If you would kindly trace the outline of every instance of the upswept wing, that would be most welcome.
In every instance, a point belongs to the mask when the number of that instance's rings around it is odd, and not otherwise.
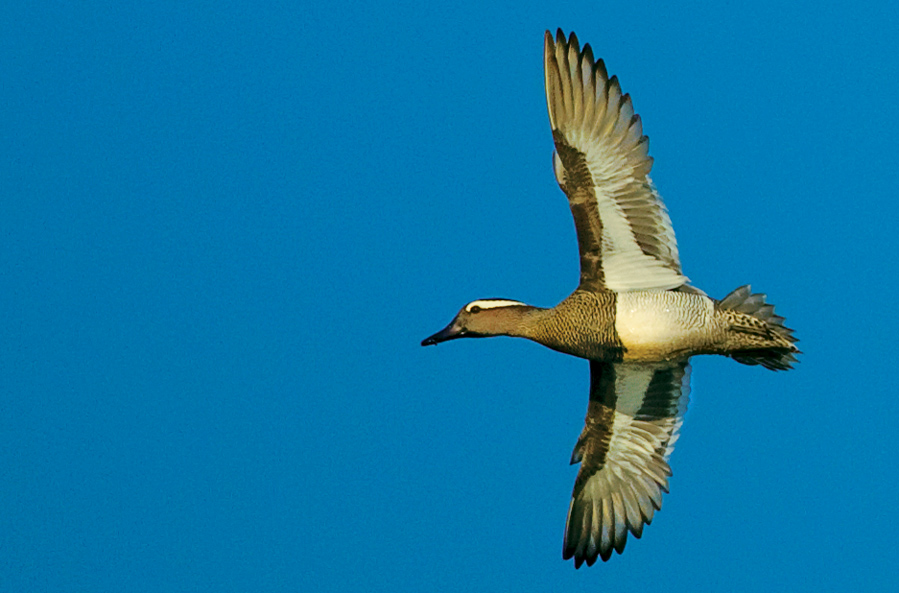
[[[585,562],[591,566],[599,556],[607,561],[614,550],[620,553],[624,550],[628,531],[639,539],[645,524],[650,524],[655,511],[661,509],[662,493],[668,491],[668,478],[671,474],[668,458],[676,441],[688,401],[690,367],[687,361],[648,363],[606,363],[591,361],[591,384],[589,405],[584,428],[573,451],[571,463],[581,463],[574,487],[566,526],[563,553],[563,559],[574,558],[576,568]]]
[[[576,227],[581,259],[581,287],[596,290],[607,289],[615,291],[677,288],[689,280],[682,275],[674,232],[666,209],[649,176],[653,160],[648,154],[648,138],[643,135],[640,118],[634,112],[629,95],[622,93],[616,76],[609,78],[602,60],[595,61],[589,43],[581,50],[573,32],[567,40],[560,29],[554,39],[548,30],[545,39],[545,83],[549,115],[555,144],[554,167],[557,180],[568,197]]]

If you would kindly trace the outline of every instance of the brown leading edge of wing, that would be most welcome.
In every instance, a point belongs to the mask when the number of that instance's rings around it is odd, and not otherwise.
[[[640,118],[634,113],[629,96],[622,93],[616,77],[609,78],[602,60],[595,60],[589,44],[581,51],[574,33],[567,39],[560,29],[554,39],[548,30],[545,37],[545,85],[549,115],[555,144],[554,165],[557,180],[568,197],[575,223],[580,251],[582,288],[595,290],[605,288],[615,291],[676,288],[688,282],[681,272],[675,236],[666,210],[649,177],[653,159],[648,154],[648,138],[643,135]]]
[[[667,461],[676,441],[689,396],[689,365],[687,361],[650,363],[606,363],[591,361],[590,399],[584,428],[574,448],[571,463],[582,463],[575,482],[566,526],[563,550],[563,559],[574,558],[576,569],[583,564],[592,565],[598,557],[608,561],[614,550],[620,553],[625,549],[628,530],[637,538],[641,537],[644,524],[650,524],[655,511],[661,508],[662,493],[668,491],[668,481],[671,471]]]

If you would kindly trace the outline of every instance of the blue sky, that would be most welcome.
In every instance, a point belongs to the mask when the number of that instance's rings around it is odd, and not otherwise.
[[[668,591],[865,590],[880,588],[895,577],[896,475],[895,398],[897,117],[899,98],[899,11],[890,3],[663,3],[659,2],[463,3],[46,2],[3,8],[0,20],[0,129],[7,156],[1,164],[0,260],[3,343],[0,355],[0,591],[578,591],[651,589]],[[542,31],[575,29],[631,93],[656,159],[653,175],[674,221],[686,275],[718,299],[745,282],[766,293],[798,334],[804,354],[796,371],[776,374],[721,358],[694,358],[693,391],[662,512],[621,557],[579,572],[560,558],[563,527],[576,468],[567,464],[587,407],[588,364],[512,338],[460,341],[425,350],[418,344],[474,298],[502,296],[550,307],[570,293],[577,280],[577,246],[565,199],[554,182],[542,77]]]

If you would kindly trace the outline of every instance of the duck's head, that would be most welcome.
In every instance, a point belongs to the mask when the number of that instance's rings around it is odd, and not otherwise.
[[[501,335],[512,335],[521,319],[523,312],[533,308],[521,302],[504,299],[482,299],[471,302],[461,309],[454,319],[447,327],[422,341],[422,346],[433,345],[458,338],[469,337],[487,337]]]

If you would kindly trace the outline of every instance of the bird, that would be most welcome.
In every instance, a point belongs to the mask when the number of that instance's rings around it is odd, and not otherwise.
[[[648,142],[628,94],[623,94],[616,76],[609,77],[603,60],[595,59],[589,43],[581,47],[573,31],[567,38],[560,28],[554,36],[547,30],[544,45],[545,90],[554,146],[553,163],[555,178],[568,201],[574,221],[580,257],[580,278],[575,291],[553,308],[543,308],[504,298],[479,299],[466,304],[445,328],[422,341],[422,347],[462,338],[509,336],[529,339],[557,351],[590,361],[589,401],[585,424],[572,453],[570,464],[580,464],[570,501],[563,541],[563,560],[573,559],[576,569],[623,552],[629,533],[639,539],[668,492],[671,469],[668,461],[680,431],[690,391],[690,357],[702,354],[724,355],[746,365],[758,365],[771,370],[790,370],[799,352],[794,334],[762,295],[745,284],[718,301],[692,285],[682,271],[675,236],[667,209],[649,175],[654,161],[649,155]]]

